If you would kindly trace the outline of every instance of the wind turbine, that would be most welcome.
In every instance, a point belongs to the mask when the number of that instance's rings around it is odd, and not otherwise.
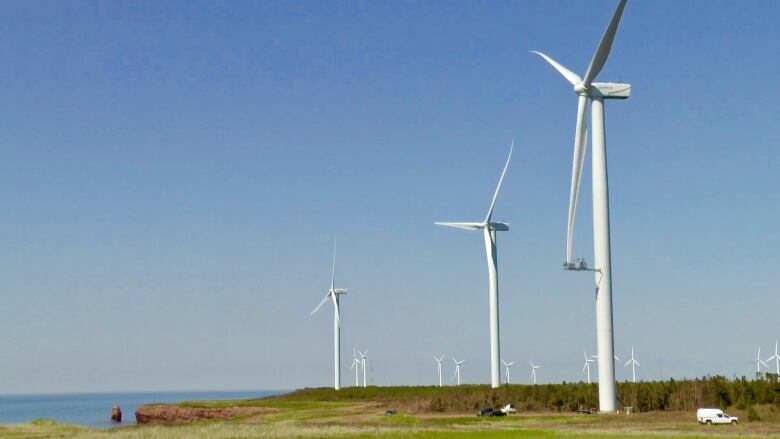
[[[359,359],[357,357],[355,353],[355,348],[353,348],[353,360],[352,364],[350,368],[355,370],[355,387],[359,387],[359,371],[361,363]]]
[[[589,384],[591,383],[590,372],[590,363],[595,362],[595,360],[588,357],[586,353],[584,352],[583,352],[585,360],[584,366],[583,367],[583,371],[587,370],[587,383]]]
[[[770,361],[774,359],[776,363],[776,374],[780,375],[780,356],[778,353],[778,341],[776,340],[775,350],[774,354],[767,359],[767,361]]]
[[[756,364],[756,375],[760,374],[760,366],[762,365],[766,367],[768,369],[770,369],[767,363],[765,363],[762,359],[761,361],[760,355],[761,349],[759,345],[757,356],[755,360],[753,360]]]
[[[541,52],[533,51],[550,64],[572,84],[578,99],[568,219],[565,269],[578,271],[586,270],[595,272],[596,293],[597,346],[599,357],[599,410],[607,412],[616,412],[617,398],[615,376],[615,365],[612,359],[614,351],[609,205],[604,110],[604,99],[627,99],[630,94],[630,84],[593,82],[606,62],[627,0],[620,0],[583,79]],[[592,135],[593,150],[592,163],[592,179],[594,246],[594,269],[589,270],[584,260],[572,261],[572,245],[575,215],[585,154],[587,130],[585,119],[587,100],[591,99]]]
[[[460,384],[460,365],[466,361],[466,360],[457,361],[454,357],[451,357],[453,361],[455,364],[455,373],[452,380],[451,381],[457,380],[456,382],[458,387]]]
[[[635,384],[636,382],[636,378],[635,369],[637,366],[641,367],[640,363],[638,363],[634,357],[634,348],[632,345],[631,353],[631,357],[628,361],[623,367],[627,367],[630,363],[631,364],[632,372],[632,380]]]
[[[533,380],[533,384],[535,385],[537,384],[537,380],[536,369],[537,369],[543,366],[539,365],[535,365],[530,361],[529,361],[531,368],[531,375]]]
[[[366,361],[368,350],[366,348],[365,352],[358,351],[359,354],[361,358],[362,369],[363,375],[363,386],[365,389],[366,385]]]
[[[434,224],[469,230],[483,230],[488,265],[489,285],[490,333],[490,355],[491,387],[496,388],[500,387],[499,316],[498,293],[497,264],[497,254],[496,231],[509,231],[509,224],[498,222],[492,222],[492,216],[500,189],[511,159],[514,143],[513,139],[506,163],[503,170],[484,221],[480,222],[438,222]]]
[[[437,363],[437,370],[439,382],[439,387],[443,386],[442,385],[442,367],[441,363],[444,357],[444,355],[440,356],[442,357],[436,357],[434,354],[434,358]]]
[[[501,363],[505,366],[505,384],[509,384],[509,369],[514,363],[515,365],[515,361],[510,362],[508,363],[502,360],[501,359]]]
[[[340,390],[340,325],[339,302],[339,296],[347,293],[347,289],[335,288],[335,273],[336,251],[336,242],[334,238],[334,245],[332,271],[332,275],[330,288],[321,302],[310,314],[316,313],[326,302],[330,298],[334,306],[334,389]]]

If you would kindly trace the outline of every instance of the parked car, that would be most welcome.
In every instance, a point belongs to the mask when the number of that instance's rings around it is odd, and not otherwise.
[[[484,408],[476,413],[478,417],[493,416],[494,410],[495,409],[489,408]]]
[[[512,413],[516,413],[516,410],[513,404],[507,404],[507,405],[501,408],[500,410],[503,414],[507,415]]]
[[[387,409],[385,413],[386,416],[392,416],[397,414],[397,411],[394,409]]]
[[[719,424],[730,424],[734,425],[738,424],[738,418],[730,416],[719,409],[709,408],[701,408],[697,410],[697,418],[698,422],[706,425]]]

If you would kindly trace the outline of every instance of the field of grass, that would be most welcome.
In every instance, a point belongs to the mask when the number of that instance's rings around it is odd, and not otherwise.
[[[219,421],[201,421],[185,424],[132,426],[108,429],[95,429],[40,420],[24,424],[0,426],[0,438],[116,438],[299,438],[332,437],[359,438],[372,437],[395,438],[556,438],[575,437],[585,439],[630,437],[635,438],[700,438],[705,437],[780,438],[780,417],[775,406],[768,404],[751,406],[762,419],[749,422],[745,412],[735,408],[729,412],[739,417],[742,423],[736,426],[701,426],[695,420],[694,412],[673,411],[607,415],[589,415],[543,410],[496,418],[478,418],[471,409],[455,410],[456,404],[447,404],[447,410],[420,410],[426,405],[419,402],[437,399],[463,398],[468,404],[491,398],[494,391],[482,386],[461,386],[461,388],[405,387],[346,389],[336,392],[330,389],[307,389],[276,397],[237,401],[187,401],[177,404],[186,407],[268,407],[276,410]],[[385,416],[384,410],[391,407],[399,410],[397,415]]]

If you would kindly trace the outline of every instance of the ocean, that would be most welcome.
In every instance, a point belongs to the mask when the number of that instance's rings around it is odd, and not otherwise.
[[[21,423],[40,418],[52,419],[61,422],[96,427],[109,427],[135,424],[135,411],[138,406],[149,403],[177,402],[191,400],[248,399],[284,393],[287,391],[258,390],[260,391],[202,391],[180,392],[136,392],[102,393],[49,394],[13,395],[0,395],[0,424]],[[111,408],[115,405],[119,405],[122,411],[123,423],[116,424],[110,422]]]

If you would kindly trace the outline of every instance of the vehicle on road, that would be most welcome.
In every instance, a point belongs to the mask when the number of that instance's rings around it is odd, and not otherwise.
[[[490,408],[482,408],[484,409],[478,411],[477,413],[477,417],[480,417],[493,416],[494,409]]]
[[[709,408],[701,408],[697,410],[697,419],[699,423],[708,425],[717,424],[730,424],[734,425],[738,424],[738,418],[724,413],[721,409]]]
[[[507,404],[507,405],[501,408],[500,409],[501,412],[506,415],[513,413],[516,413],[516,410],[513,404]]]

